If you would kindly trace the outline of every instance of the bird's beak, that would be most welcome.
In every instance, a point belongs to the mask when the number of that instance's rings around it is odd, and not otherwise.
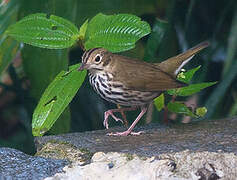
[[[83,62],[80,67],[79,66],[78,71],[83,71],[81,70],[87,69],[87,67]]]

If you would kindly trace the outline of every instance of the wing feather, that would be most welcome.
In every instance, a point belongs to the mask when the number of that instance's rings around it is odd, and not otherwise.
[[[114,55],[113,59],[117,59],[116,60],[114,64],[113,73],[115,82],[116,81],[120,81],[128,88],[133,90],[146,91],[162,91],[175,88],[181,87],[185,85],[185,84],[178,81],[169,74],[163,71],[151,64],[142,61],[121,56],[117,55]]]

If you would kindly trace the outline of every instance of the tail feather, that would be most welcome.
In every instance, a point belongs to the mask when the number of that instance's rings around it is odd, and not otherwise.
[[[185,52],[178,55],[174,57],[172,57],[160,63],[155,63],[155,66],[159,67],[162,71],[164,71],[168,73],[174,77],[176,77],[179,72],[183,66],[189,62],[194,56],[197,53],[203,49],[209,46],[209,42],[205,41],[190,49]]]

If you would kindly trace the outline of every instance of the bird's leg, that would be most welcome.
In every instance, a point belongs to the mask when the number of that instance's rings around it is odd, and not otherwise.
[[[137,107],[130,107],[128,108],[123,108],[113,109],[109,110],[104,113],[104,121],[103,123],[107,130],[108,128],[108,120],[109,116],[112,116],[115,121],[119,121],[123,123],[123,120],[119,118],[118,118],[112,113],[117,112],[131,111],[137,109]]]
[[[128,122],[125,114],[124,111],[119,112],[121,113],[123,120],[123,122],[126,128],[128,128]],[[123,108],[118,104],[117,103],[117,108],[119,109]]]
[[[136,119],[128,129],[129,130],[127,130],[123,132],[110,133],[106,135],[115,136],[126,136],[130,134],[133,135],[139,135],[143,132],[142,131],[138,132],[132,132],[132,131],[135,126],[146,112],[147,111],[147,107],[142,107],[140,114],[138,115]]]

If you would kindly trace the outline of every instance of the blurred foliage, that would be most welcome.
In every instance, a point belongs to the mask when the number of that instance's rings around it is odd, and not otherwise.
[[[162,39],[156,44],[149,36],[138,42],[133,50],[121,54],[148,60],[154,62],[158,62],[163,60],[187,49],[204,40],[209,40],[211,46],[199,54],[186,66],[188,70],[202,63],[202,68],[195,74],[192,83],[196,83],[214,81],[218,81],[218,84],[206,90],[199,94],[198,103],[207,107],[207,117],[213,119],[236,115],[237,113],[237,87],[236,83],[237,53],[236,41],[237,37],[236,28],[237,6],[237,1],[231,0],[226,2],[219,0],[214,2],[210,0],[204,1],[192,0],[188,1],[174,0],[129,0],[116,0],[112,1],[106,0],[91,0],[87,1],[77,0],[34,0],[30,1],[24,0],[1,0],[0,5],[0,63],[1,67],[0,106],[0,146],[7,146],[17,148],[29,153],[33,153],[33,139],[31,133],[31,122],[33,111],[40,97],[48,85],[61,70],[66,70],[69,65],[78,63],[82,54],[82,50],[78,47],[74,47],[69,50],[50,50],[40,49],[26,45],[21,46],[13,40],[7,38],[3,32],[7,29],[9,25],[14,23],[21,18],[33,13],[43,13],[52,14],[63,17],[72,22],[79,27],[89,18],[93,17],[100,12],[105,14],[124,13],[134,14],[149,22],[152,28],[152,34],[155,30],[156,18],[165,20],[168,24]],[[103,112],[114,105],[104,101],[95,94],[89,84],[85,82],[70,105],[70,111],[66,109],[65,113],[60,118],[61,122],[71,123],[71,131],[82,131],[102,128]],[[162,120],[162,115],[153,112],[153,122]],[[133,118],[134,114],[128,115],[128,119]],[[55,130],[50,133],[56,133],[59,131]],[[152,53],[147,51],[152,49]],[[62,126],[59,122],[58,127]]]

